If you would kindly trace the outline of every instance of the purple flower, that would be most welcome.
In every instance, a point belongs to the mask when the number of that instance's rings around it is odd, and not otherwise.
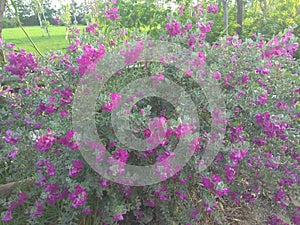
[[[217,14],[219,9],[218,8],[218,4],[214,4],[210,3],[207,7],[207,11],[208,13]]]
[[[54,137],[54,133],[49,130],[51,129],[48,129],[48,134],[43,134],[42,136],[38,136],[35,141],[34,148],[35,148],[40,151],[44,152],[48,152],[54,144],[56,142],[56,138]]]
[[[17,143],[19,139],[17,135],[9,129],[5,132],[5,136],[3,138],[4,141],[9,144],[13,145]]]
[[[104,14],[107,20],[108,19],[113,21],[118,19],[119,18],[118,9],[119,8],[113,8],[104,12],[106,13]]]
[[[72,140],[71,139],[73,138],[74,134],[74,130],[69,130],[71,131],[66,132],[66,136],[64,137],[59,137],[58,139],[60,144],[64,145],[64,146],[68,147],[74,151],[78,149],[80,145],[76,143]]]
[[[165,27],[166,27],[167,31],[167,33],[171,36],[176,36],[180,34],[181,27],[180,23],[175,20],[171,20],[173,21],[171,23],[167,23]]]
[[[292,219],[291,219],[293,224],[295,225],[299,225],[300,223],[300,214],[295,213],[292,217]]]
[[[281,225],[283,224],[283,220],[281,220],[281,219],[277,217],[278,216],[274,214],[274,215],[269,216],[267,221],[266,224],[269,225]]]
[[[280,204],[282,208],[286,208],[287,204],[285,202],[288,198],[286,194],[282,189],[283,188],[279,188],[279,190],[274,193],[274,202],[279,203],[280,203]]]
[[[256,103],[257,105],[261,105],[267,102],[268,100],[268,96],[266,95],[262,95],[258,97]]]
[[[3,217],[2,218],[3,223],[4,222],[8,222],[12,220],[13,219],[12,214],[12,212],[8,210],[5,212],[5,216]]]
[[[76,177],[80,172],[83,166],[83,162],[80,160],[74,160],[72,163],[72,167],[73,168],[69,169],[69,175],[72,177]]]
[[[212,177],[212,181],[216,183],[222,182],[221,181],[221,180],[219,176],[220,175],[215,174],[211,174],[213,175],[210,177]]]
[[[85,209],[82,210],[82,212],[84,215],[88,215],[92,214],[93,210],[85,208]]]
[[[124,212],[115,212],[115,213],[112,218],[114,222],[115,221],[120,221],[124,220],[124,219],[123,215],[126,214],[126,211],[122,211]]]
[[[18,194],[18,198],[17,202],[19,205],[23,205],[25,201],[29,199],[26,193],[24,192],[22,192]]]
[[[135,45],[135,46],[128,48],[125,50],[121,50],[120,53],[125,59],[124,60],[125,64],[129,65],[136,62],[138,59],[141,53],[144,49],[144,46],[142,41],[138,41],[140,42]]]
[[[69,193],[68,197],[72,202],[72,206],[75,208],[79,208],[84,205],[87,199],[88,195],[85,189],[79,185],[76,185],[74,189],[74,192]]]
[[[250,79],[248,75],[243,75],[242,78],[242,82],[243,84],[248,83]]]
[[[127,151],[128,150],[123,150],[125,149],[118,148],[113,154],[113,158],[120,161],[120,162],[125,163],[126,163],[126,162],[130,155]]]
[[[105,50],[103,45],[99,45],[97,49],[89,45],[85,45],[83,48],[83,54],[79,57],[77,58],[77,62],[79,66],[78,71],[80,73],[81,77],[87,74],[92,71],[95,66],[95,64],[103,58],[105,54]]]
[[[35,60],[35,58],[33,54],[32,53],[26,54],[26,51],[22,49],[20,52],[11,51],[7,56],[9,63],[6,67],[5,69],[15,75],[19,76],[20,80],[21,80],[26,76],[27,72],[35,70],[37,68],[38,64]]]
[[[243,142],[245,138],[246,137],[242,136],[238,135],[243,132],[243,127],[240,125],[239,125],[236,127],[231,126],[230,129],[231,130],[230,141],[233,142],[236,140],[239,142]]]
[[[44,207],[38,200],[35,200],[34,205],[35,205],[35,209],[37,209],[30,214],[30,218],[38,217],[42,214]]]
[[[221,197],[225,195],[229,192],[229,189],[227,188],[223,188],[225,189],[218,190],[216,191],[216,195],[219,197]]]
[[[118,108],[122,101],[122,97],[119,92],[117,93],[110,93],[111,100],[110,102],[103,105],[102,108],[105,112],[110,112],[115,109]]]
[[[210,178],[207,177],[203,177],[202,179],[202,183],[204,186],[206,188],[210,190],[214,190],[214,185],[211,181]]]
[[[224,168],[226,172],[225,174],[227,182],[233,181],[235,177],[235,166],[232,166],[224,165]]]
[[[178,10],[179,10],[180,15],[183,15],[184,11],[185,6],[184,8],[184,6],[180,6]]]
[[[48,176],[54,176],[56,171],[52,163],[48,161],[44,160],[40,160],[35,164],[39,167],[36,169],[36,172],[41,172],[41,168],[40,167],[45,166],[46,168],[46,172]]]
[[[189,134],[193,132],[196,128],[193,124],[179,124],[176,131],[175,132],[177,137],[181,137],[182,138]]]

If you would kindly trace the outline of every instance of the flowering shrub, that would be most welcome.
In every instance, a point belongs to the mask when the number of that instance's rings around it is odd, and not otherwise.
[[[4,182],[33,178],[33,184],[21,183],[9,197],[1,199],[1,205],[6,209],[1,212],[3,222],[23,221],[37,225],[44,221],[63,224],[79,223],[82,218],[90,219],[90,224],[119,224],[130,214],[143,223],[149,216],[149,209],[160,214],[160,219],[168,224],[200,224],[199,202],[195,202],[191,196],[196,193],[201,195],[202,207],[220,217],[215,220],[226,225],[226,219],[217,211],[220,198],[226,197],[238,204],[242,202],[255,205],[262,194],[266,195],[275,203],[278,214],[286,214],[292,224],[299,224],[299,164],[300,116],[299,61],[295,61],[292,56],[298,46],[291,30],[277,35],[271,40],[264,40],[263,36],[254,34],[252,38],[242,42],[236,35],[222,38],[212,44],[205,41],[206,34],[210,32],[213,22],[200,20],[207,13],[218,13],[218,5],[209,5],[205,10],[200,3],[195,6],[182,6],[166,22],[159,39],[176,43],[198,54],[194,64],[204,76],[210,76],[220,87],[226,103],[228,118],[222,118],[220,110],[216,109],[210,114],[208,100],[200,85],[206,80],[193,80],[193,66],[187,72],[167,64],[163,58],[158,62],[136,62],[146,39],[144,33],[126,33],[121,26],[118,31],[117,22],[120,18],[115,0],[112,7],[109,3],[103,13],[110,22],[115,24],[115,32],[109,36],[104,33],[105,28],[95,23],[87,27],[85,31],[73,30],[71,43],[66,52],[50,52],[43,59],[23,51],[17,52],[1,41],[1,48],[6,52],[8,61],[0,72],[6,76],[17,75],[20,81],[1,86],[0,93],[1,170],[8,174]],[[114,176],[125,173],[125,164],[146,165],[156,163],[156,172],[160,174],[162,182],[148,186],[119,185],[103,178],[84,160],[79,150],[83,142],[72,126],[72,105],[76,89],[81,79],[93,72],[106,54],[118,44],[127,43],[134,39],[138,44],[130,51],[121,52],[127,66],[113,75],[105,84],[98,98],[95,116],[99,137],[106,145],[90,142],[93,149],[97,150],[96,160],[101,162],[105,151],[110,152],[108,173]],[[141,140],[145,139],[152,147],[140,153],[124,146],[114,133],[110,119],[111,113],[119,107],[123,99],[120,90],[134,80],[150,76],[155,87],[167,78],[179,84],[191,96],[201,123],[197,126],[180,122],[181,118],[176,108],[166,101],[152,96],[140,100],[127,113],[131,120],[131,132]],[[172,171],[171,159],[176,155],[173,150],[180,140],[197,130],[201,134],[187,143],[187,151],[194,151],[193,156],[183,169],[167,180]],[[209,144],[212,123],[226,125],[225,138],[217,156],[211,165],[204,165],[202,157]],[[266,224],[284,224],[277,215],[270,215],[266,220]],[[192,11],[195,21],[187,21],[183,15]],[[132,100],[140,94],[133,93]]]

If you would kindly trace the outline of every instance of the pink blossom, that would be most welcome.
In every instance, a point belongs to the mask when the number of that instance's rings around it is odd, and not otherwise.
[[[76,185],[73,192],[69,193],[68,197],[72,202],[72,206],[75,208],[79,208],[84,205],[87,199],[88,195],[85,188],[81,187],[80,185]]]
[[[44,206],[37,200],[36,199],[34,203],[36,210],[30,214],[30,218],[38,217],[41,216],[42,212],[43,212]]]
[[[38,136],[35,140],[34,148],[38,150],[43,152],[47,152],[50,151],[51,147],[53,146],[56,141],[56,139],[53,135],[55,134],[51,132],[50,133],[50,129],[48,129],[48,134],[43,134],[42,136]]]
[[[74,160],[72,163],[72,167],[73,168],[69,169],[69,175],[72,177],[76,177],[80,172],[83,166],[83,162],[80,160]]]
[[[208,13],[217,14],[219,9],[218,8],[218,4],[214,4],[210,3],[207,7],[207,11]]]
[[[178,10],[179,10],[180,15],[183,15],[185,7],[184,6],[180,6]]]
[[[165,26],[167,30],[167,33],[171,36],[175,36],[179,35],[181,30],[181,26],[180,23],[175,20],[171,20],[173,21],[171,23],[167,23]]]
[[[9,62],[5,69],[15,75],[19,76],[19,77],[21,81],[26,75],[28,71],[29,72],[37,69],[38,64],[35,60],[35,56],[32,53],[26,54],[26,51],[22,49],[20,52],[15,52],[13,51],[8,54],[7,58]]]
[[[95,69],[95,64],[103,58],[105,54],[105,50],[103,45],[99,45],[97,49],[89,45],[85,45],[83,48],[83,53],[81,56],[77,58],[77,62],[79,66],[78,72],[79,72],[81,76],[83,76],[89,73]]]
[[[110,102],[103,105],[102,108],[105,112],[110,112],[115,109],[118,108],[122,101],[122,97],[119,92],[117,93],[110,93],[111,100]]]
[[[138,59],[140,56],[140,55],[144,49],[144,46],[142,41],[139,42],[139,43],[134,46],[129,48],[130,49],[122,50],[120,51],[120,55],[121,55],[125,58],[124,60],[125,64],[129,65],[135,63]]]
[[[219,71],[215,71],[217,72],[213,73],[212,77],[216,80],[220,80],[221,78],[221,73]]]
[[[113,21],[118,19],[119,18],[118,9],[119,8],[112,8],[112,9],[105,11],[104,16],[105,14],[106,19],[112,20]]]

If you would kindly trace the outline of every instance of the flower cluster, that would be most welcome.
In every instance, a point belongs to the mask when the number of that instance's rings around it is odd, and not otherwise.
[[[72,201],[72,205],[74,208],[78,208],[82,207],[85,203],[87,199],[88,195],[85,188],[81,187],[80,185],[76,185],[73,192],[69,193],[68,198]]]
[[[10,72],[12,74],[19,76],[20,80],[21,80],[25,77],[27,73],[33,71],[37,68],[38,64],[38,62],[36,62],[33,54],[32,53],[26,54],[26,51],[24,50],[20,50],[20,52],[11,52],[7,57],[9,61],[9,63],[6,67],[6,70]]]
[[[210,3],[207,7],[207,11],[208,13],[217,14],[219,10],[218,5],[219,4],[214,4]]]
[[[175,20],[170,21],[172,22],[166,24],[165,26],[169,35],[172,36],[176,36],[180,34],[181,28],[181,27],[180,23]]]
[[[291,30],[268,41],[256,34],[252,39],[241,40],[237,35],[221,38],[214,43],[205,41],[214,23],[206,18],[214,18],[219,9],[217,4],[181,5],[178,11],[169,14],[161,29],[149,26],[151,30],[146,32],[122,27],[126,14],[116,0],[98,4],[102,7],[98,23],[89,24],[82,34],[74,28],[70,36],[70,45],[65,52],[52,52],[40,58],[22,51],[13,52],[13,45],[6,45],[0,40],[1,48],[8,52],[7,63],[0,71],[5,76],[17,75],[24,83],[4,84],[0,91],[0,135],[0,158],[1,170],[8,174],[5,180],[33,180],[33,185],[17,188],[2,202],[6,209],[1,214],[3,223],[15,220],[20,224],[31,222],[39,225],[54,209],[60,212],[50,223],[85,223],[90,220],[98,224],[116,224],[129,218],[136,218],[145,224],[153,212],[158,220],[161,212],[167,224],[188,224],[201,223],[200,206],[208,213],[212,213],[220,223],[228,224],[218,204],[225,196],[228,202],[255,204],[263,193],[267,193],[274,203],[274,214],[265,219],[267,224],[285,224],[276,212],[284,210],[293,225],[299,224],[299,208],[296,200],[299,194],[300,173],[299,134],[299,62],[291,57],[298,47]],[[130,119],[131,126],[129,132],[146,144],[142,152],[136,152],[118,139],[111,121],[111,113],[126,103],[122,91],[131,81],[150,76],[150,88],[159,92],[162,84],[171,80],[181,85],[185,91],[183,95],[189,95],[196,107],[191,107],[199,118],[199,126],[195,126],[195,119],[178,109],[188,103],[184,102],[174,106],[167,101],[151,96],[142,99],[143,91],[130,94],[130,100],[135,105],[123,115]],[[78,87],[78,80],[86,80],[109,50],[116,50],[123,42],[127,43],[118,52],[125,67],[115,72],[103,85],[92,113],[100,141],[86,139],[74,127],[71,119],[77,118],[72,109],[73,97]],[[109,181],[109,176],[128,177],[128,165],[145,166],[148,171],[159,178],[161,182],[146,186],[134,186],[136,174],[132,173],[125,186]],[[155,45],[155,40],[166,40],[178,43],[178,49],[170,49],[170,55],[161,55],[157,61],[139,61],[141,53],[148,53],[145,48]],[[224,137],[215,150],[219,151],[214,160],[207,162],[207,158],[212,152],[210,148],[223,133]],[[103,178],[95,172],[101,163],[109,163]],[[182,169],[178,162],[190,153],[191,157]],[[92,151],[91,162],[84,160],[88,150]],[[221,94],[227,107],[221,108],[222,102],[216,99]],[[176,151],[176,147],[183,143],[185,148],[183,152]],[[159,33],[146,40],[147,34],[153,34],[153,29]],[[209,85],[216,85],[217,89],[205,88]],[[138,40],[132,46],[128,40]],[[89,147],[76,151],[85,144]],[[181,55],[183,48],[189,53]],[[175,102],[182,96],[174,96]],[[176,91],[171,88],[162,92]],[[218,132],[214,129],[225,126]],[[202,199],[198,199],[198,191]],[[113,24],[114,29],[108,29]],[[84,127],[90,132],[90,127]]]
[[[121,97],[120,93],[110,93],[111,101],[103,105],[102,108],[105,112],[110,112],[115,109],[118,108],[122,101],[122,95]]]
[[[113,21],[118,19],[119,17],[118,10],[120,9],[116,8],[112,8],[110,9],[105,11],[104,16],[105,14],[106,19],[112,20]]]
[[[78,72],[79,72],[81,76],[83,76],[89,73],[95,69],[95,65],[98,61],[102,59],[105,54],[105,50],[103,45],[99,45],[97,50],[96,48],[95,48],[90,45],[85,45],[83,48],[83,54],[79,57],[77,58],[77,62],[79,66]]]

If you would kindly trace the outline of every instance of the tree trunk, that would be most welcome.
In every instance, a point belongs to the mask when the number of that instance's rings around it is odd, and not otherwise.
[[[2,20],[3,22],[3,17],[5,9],[5,0],[1,0],[0,3],[0,39],[2,39],[2,33],[3,25]],[[2,50],[0,50],[0,66],[3,62],[4,64],[5,58],[4,54]]]
[[[227,1],[229,0],[222,0],[223,13],[224,17],[224,26],[226,35],[228,35],[228,5]]]
[[[44,29],[40,15],[40,14],[38,11],[37,14],[39,22],[41,29],[42,33],[42,37],[44,37]]]
[[[241,39],[242,33],[243,17],[243,0],[237,0],[237,21],[238,27],[236,28],[236,32],[239,36]]]
[[[39,7],[41,10],[44,22],[47,23],[46,16],[45,18],[44,8],[41,4],[40,1],[38,1]],[[48,35],[48,38],[50,38],[50,33],[48,29],[48,25],[46,23],[45,28]]]

